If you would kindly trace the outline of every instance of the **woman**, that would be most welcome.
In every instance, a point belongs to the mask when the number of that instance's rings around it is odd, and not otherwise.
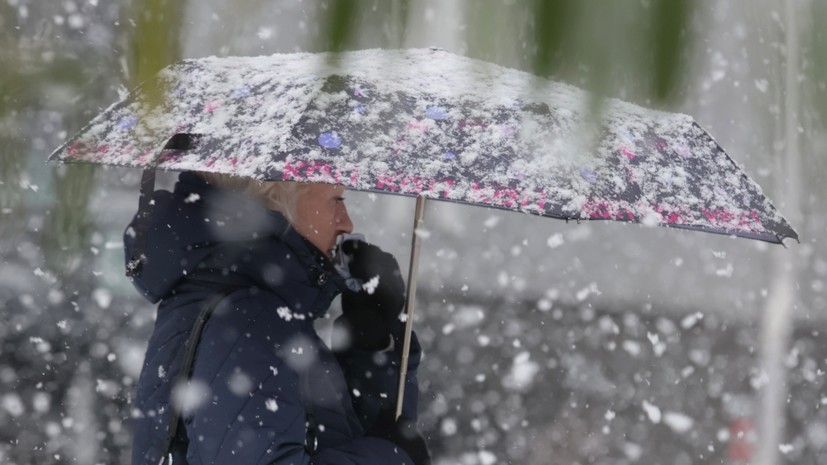
[[[398,316],[404,301],[404,286],[395,258],[365,242],[347,242],[350,275],[360,281],[379,284],[350,290],[331,262],[338,236],[353,230],[342,196],[343,187],[322,184],[264,183],[221,175],[182,172],[173,192],[158,191],[153,195],[154,209],[141,272],[132,282],[150,302],[160,302],[135,398],[133,464],[159,464],[163,456],[169,464],[426,464],[430,461],[425,443],[413,425],[416,418],[418,343],[413,341],[402,417],[396,422],[391,415],[397,380],[402,327]],[[313,320],[326,314],[331,302],[341,291],[343,315],[337,321],[337,352],[331,351],[313,330]],[[188,383],[181,380],[187,342],[200,311],[211,304],[215,308],[204,326]],[[134,230],[130,225],[125,235],[127,261],[133,256]],[[170,438],[170,456],[164,457],[170,420],[178,427]],[[174,422],[173,411],[180,412],[180,421]]]

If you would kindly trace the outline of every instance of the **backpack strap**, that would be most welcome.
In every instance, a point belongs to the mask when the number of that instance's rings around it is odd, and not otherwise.
[[[187,383],[191,379],[193,366],[197,349],[200,341],[204,326],[219,303],[238,288],[231,288],[220,292],[212,296],[206,301],[194,323],[193,328],[186,343],[186,348],[184,360],[179,377],[178,383]],[[172,449],[174,441],[179,432],[179,426],[182,422],[180,411],[173,407],[167,429],[162,458],[158,465],[172,465]]]

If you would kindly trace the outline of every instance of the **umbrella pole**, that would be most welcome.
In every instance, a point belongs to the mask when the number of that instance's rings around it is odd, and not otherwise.
[[[426,200],[425,196],[421,195],[417,197],[413,228],[411,254],[407,284],[407,299],[405,309],[405,313],[406,317],[398,387],[395,418],[399,418],[402,413],[405,385],[407,376],[414,315],[416,282],[419,260],[421,241],[421,236],[417,230],[422,227],[424,220],[424,213]]]

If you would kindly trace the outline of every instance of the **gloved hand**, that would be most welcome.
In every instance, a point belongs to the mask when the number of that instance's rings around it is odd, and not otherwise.
[[[397,261],[392,255],[369,243],[355,240],[349,240],[342,243],[339,253],[347,255],[349,259],[349,270],[351,275],[363,282],[362,290],[358,291],[345,290],[342,295],[342,307],[343,313],[336,323],[344,330],[349,332],[352,346],[367,350],[382,350],[390,345],[392,332],[401,326],[400,314],[403,309],[405,298],[405,286]]]
[[[412,460],[415,465],[431,465],[431,459],[430,454],[427,444],[422,436],[419,432],[414,421],[409,418],[401,415],[397,420],[393,420],[393,412],[387,411],[383,411],[372,429],[368,431],[367,436],[380,437],[392,442],[405,451]]]

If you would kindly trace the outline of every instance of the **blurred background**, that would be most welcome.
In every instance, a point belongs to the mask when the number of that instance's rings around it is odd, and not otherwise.
[[[419,278],[417,330],[426,352],[421,369],[421,427],[429,439],[435,463],[468,465],[574,463],[610,464],[815,464],[827,462],[827,293],[826,194],[827,148],[827,3],[819,0],[616,0],[237,0],[0,0],[0,464],[127,463],[130,455],[131,401],[155,309],[137,295],[123,272],[122,233],[138,206],[138,170],[46,164],[49,153],[124,93],[178,58],[336,50],[435,46],[589,89],[599,110],[601,97],[615,97],[647,107],[693,115],[760,186],[800,234],[801,241],[779,246],[703,233],[598,222],[572,223],[439,202],[429,203]],[[408,266],[414,199],[351,192],[347,200],[357,228]],[[164,172],[159,184],[169,187],[178,175]],[[324,334],[330,319],[318,323]]]

